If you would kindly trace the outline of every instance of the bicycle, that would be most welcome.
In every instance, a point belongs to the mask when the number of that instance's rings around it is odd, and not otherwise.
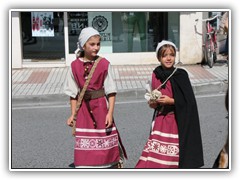
[[[216,53],[217,45],[217,32],[215,28],[214,28],[212,24],[215,20],[216,18],[220,18],[222,16],[218,15],[214,15],[216,16],[210,18],[204,19],[201,20],[203,23],[205,20],[206,30],[205,35],[203,40],[204,54],[205,63],[211,68],[212,68],[214,63],[216,62],[217,58],[217,51]],[[199,21],[199,19],[194,20],[197,22]]]

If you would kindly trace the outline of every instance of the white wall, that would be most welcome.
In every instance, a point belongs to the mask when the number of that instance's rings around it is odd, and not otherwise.
[[[203,12],[181,12],[180,15],[180,50],[179,48],[180,56],[180,61],[184,64],[194,64],[199,63],[201,62],[203,57],[202,48],[202,23],[201,21]],[[195,19],[199,19],[200,20],[196,25],[196,23]]]
[[[12,42],[11,43],[11,57],[10,61],[12,61],[12,68],[22,68],[22,51],[21,40],[22,34],[21,36],[20,21],[20,13],[18,12],[11,12],[12,20],[12,24],[10,37]]]

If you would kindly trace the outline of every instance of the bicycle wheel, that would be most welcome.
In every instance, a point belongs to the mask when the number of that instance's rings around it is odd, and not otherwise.
[[[213,62],[216,63],[217,59],[217,55],[216,51],[217,47],[217,43],[215,43],[217,42],[213,43],[214,50],[213,55]]]
[[[213,52],[213,62],[216,63],[217,59],[217,53],[215,52]]]
[[[214,63],[214,57],[213,53],[214,54],[212,46],[212,41],[211,43],[212,39],[210,38],[208,37],[210,36],[206,36],[205,39],[205,43],[204,50],[205,60],[207,64],[210,68],[212,68]]]

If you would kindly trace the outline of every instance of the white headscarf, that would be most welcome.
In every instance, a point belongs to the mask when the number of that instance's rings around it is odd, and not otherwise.
[[[100,36],[99,32],[93,28],[91,27],[87,27],[83,29],[82,30],[79,36],[77,44],[77,49],[75,51],[76,56],[78,57],[80,53],[81,52],[83,51],[83,47],[90,37],[95,36],[93,35],[98,35]]]
[[[158,52],[162,46],[166,45],[167,44],[168,44],[174,47],[175,51],[177,51],[176,45],[173,43],[169,41],[163,40],[159,43],[158,44],[156,50],[156,54],[158,59]]]

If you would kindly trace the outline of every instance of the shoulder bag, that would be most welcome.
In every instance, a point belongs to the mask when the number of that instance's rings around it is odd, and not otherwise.
[[[93,67],[91,69],[86,81],[85,82],[83,87],[81,91],[80,92],[77,103],[74,115],[73,122],[72,131],[72,135],[75,136],[76,130],[76,120],[78,111],[82,103],[83,98],[88,86],[93,74],[95,70],[97,65],[102,58],[102,57],[99,56],[95,62],[94,63]]]

